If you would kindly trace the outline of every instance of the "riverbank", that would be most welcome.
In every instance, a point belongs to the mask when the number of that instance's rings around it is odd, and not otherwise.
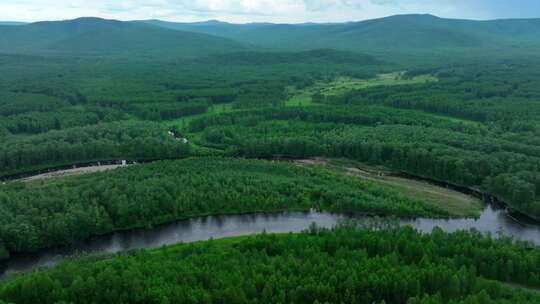
[[[120,231],[105,235],[93,237],[87,240],[78,242],[70,246],[59,247],[44,249],[35,254],[19,255],[14,256],[0,264],[0,278],[45,267],[51,267],[63,261],[82,256],[110,254],[125,252],[136,249],[149,249],[176,244],[265,233],[295,233],[308,229],[315,223],[318,227],[331,228],[344,220],[351,219],[362,222],[370,222],[377,217],[337,214],[312,210],[305,212],[258,213],[253,214],[212,216],[200,217],[183,220],[143,229],[136,229]],[[540,245],[540,226],[525,226],[505,216],[504,210],[498,209],[488,205],[482,212],[478,219],[430,219],[426,218],[412,219],[403,219],[387,218],[390,222],[414,228],[423,233],[431,233],[435,227],[449,233],[464,230],[472,230],[495,237],[512,237],[517,240],[530,242],[532,248]]]
[[[269,232],[254,236],[245,236],[165,246],[150,250],[136,250],[121,254],[73,258],[55,267],[13,277],[0,283],[0,299],[10,302],[32,303],[31,299],[50,299],[52,303],[58,301],[75,302],[84,293],[86,299],[93,302],[116,302],[121,298],[123,302],[145,302],[146,297],[157,298],[153,291],[147,294],[148,290],[170,293],[177,300],[184,295],[189,298],[201,292],[212,293],[221,303],[227,290],[235,290],[234,295],[238,293],[255,298],[266,297],[280,281],[284,284],[279,290],[290,294],[315,282],[317,286],[336,286],[320,294],[326,297],[332,291],[339,297],[360,289],[352,287],[348,293],[338,289],[350,286],[369,286],[360,290],[361,294],[379,295],[377,299],[400,302],[397,298],[432,295],[454,297],[458,292],[483,294],[489,290],[511,302],[515,299],[535,304],[539,295],[522,288],[509,287],[506,283],[536,287],[540,284],[534,269],[537,253],[528,249],[521,243],[494,240],[478,233],[447,233],[440,231],[428,236],[410,229],[377,222],[357,225],[346,225],[330,231],[310,224],[306,232],[296,234],[276,234]],[[504,272],[491,272],[492,267],[502,269],[507,263],[517,266]],[[114,289],[114,301],[105,300]],[[401,286],[392,291],[388,290],[397,284]],[[373,280],[362,284],[357,280]],[[399,290],[407,292],[404,296]],[[507,259],[500,259],[503,254]]]
[[[518,236],[519,228],[513,227],[525,224],[507,215],[504,209],[484,209],[475,216],[479,221],[468,220],[454,215],[450,221],[429,219],[451,217],[444,210],[434,209],[435,203],[426,204],[427,200],[418,200],[419,196],[438,196],[442,201],[451,200],[462,194],[446,188],[393,176],[391,171],[385,171],[381,168],[358,168],[349,163],[343,164],[341,160],[312,159],[295,161],[295,165],[262,161],[227,158],[194,158],[181,161],[159,162],[104,174],[100,173],[42,182],[3,188],[14,199],[20,198],[23,208],[5,221],[7,225],[32,225],[36,234],[24,236],[18,244],[30,249],[26,251],[10,251],[15,257],[22,252],[29,252],[93,237],[123,231],[129,234],[129,230],[144,227],[150,228],[184,219],[209,215],[308,210],[312,208],[345,214],[397,216],[427,231],[438,225],[453,229],[474,229],[495,234],[499,231],[493,227],[508,226],[512,230],[509,235]],[[53,197],[56,203],[66,203],[66,218],[75,222],[59,222],[70,227],[63,231],[47,217],[48,221],[41,221],[32,214],[25,218],[28,203],[46,201]],[[83,224],[88,222],[87,218],[97,224],[98,230],[87,230]],[[45,243],[50,236],[61,235],[52,239],[67,240],[62,243]],[[224,188],[230,191],[212,195],[216,188]],[[511,220],[513,224],[501,223],[502,219]],[[136,210],[144,211],[144,216],[137,216]],[[76,218],[67,211],[77,210]],[[6,243],[6,248],[21,248]],[[36,208],[46,208],[47,204],[39,204]],[[128,213],[117,213],[116,210],[128,210]],[[108,226],[112,218],[116,226]],[[19,220],[11,224],[11,218]],[[157,210],[149,214],[146,210]],[[32,243],[25,240],[42,241]],[[57,210],[54,217],[61,215]],[[81,205],[75,208],[73,202]],[[308,169],[297,167],[314,167]],[[13,236],[7,239],[17,239]]]
[[[182,219],[207,215],[306,210],[311,208],[333,212],[412,218],[421,217],[448,218],[451,214],[418,198],[403,197],[396,191],[386,186],[345,176],[322,168],[301,168],[293,164],[231,158],[213,157],[209,158],[194,158],[172,161],[162,161],[110,171],[25,183],[10,183],[1,186],[4,216],[1,222],[3,233],[0,247],[11,255],[37,251],[43,248],[67,244],[116,231],[144,227],[149,227]]]
[[[347,159],[334,159],[319,157],[304,159],[274,157],[270,160],[290,161],[300,165],[315,166],[321,166],[343,172],[348,175],[362,178],[393,187],[409,198],[416,198],[421,197],[431,202],[434,206],[441,207],[455,217],[477,217],[482,209],[482,201],[487,200],[503,206],[516,217],[521,218],[540,224],[540,219],[524,213],[509,205],[502,199],[480,190],[464,186],[455,185],[445,182],[435,180],[425,177],[412,175],[401,172],[396,172],[384,167],[375,167]],[[122,160],[107,160],[105,161],[96,161],[71,165],[65,165],[8,176],[0,178],[2,182],[15,181],[30,181],[38,179],[104,171],[122,166]],[[149,163],[160,160],[127,160],[125,164]]]

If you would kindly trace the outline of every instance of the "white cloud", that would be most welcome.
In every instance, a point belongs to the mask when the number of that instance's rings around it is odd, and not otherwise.
[[[480,3],[486,6],[501,0],[494,0],[490,2],[486,0],[442,0],[438,1],[430,0],[115,0],[0,0],[0,20],[14,20],[27,21],[69,19],[84,16],[94,16],[124,20],[158,18],[176,21],[188,21],[214,19],[235,22],[258,22],[262,21],[279,22],[303,22],[307,21],[324,22],[359,20],[406,13],[429,13],[449,17],[482,18],[490,18],[494,14],[488,9],[472,9]],[[538,0],[522,0],[525,2]]]

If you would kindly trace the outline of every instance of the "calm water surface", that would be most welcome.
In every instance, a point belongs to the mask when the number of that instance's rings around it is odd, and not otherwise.
[[[87,241],[81,242],[69,247],[48,249],[34,255],[13,257],[0,267],[0,278],[15,272],[28,271],[36,268],[52,266],[68,257],[87,254],[115,253],[131,249],[152,248],[183,242],[189,242],[235,236],[255,234],[265,231],[270,233],[299,232],[306,229],[314,222],[321,227],[329,228],[335,226],[339,221],[351,217],[323,212],[310,211],[305,213],[295,212],[272,214],[213,216],[181,221],[153,228],[119,232],[109,235],[97,237]],[[496,236],[500,233],[540,245],[540,226],[522,220],[518,220],[508,215],[504,210],[488,205],[477,220],[471,219],[461,219],[439,220],[429,219],[401,220],[402,225],[410,225],[424,232],[430,232],[436,226],[450,232],[460,229],[473,229]]]

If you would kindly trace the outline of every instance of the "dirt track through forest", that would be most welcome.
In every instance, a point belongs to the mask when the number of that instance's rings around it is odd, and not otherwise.
[[[24,178],[17,180],[19,181],[28,182],[52,178],[67,176],[79,175],[89,173],[99,172],[111,170],[122,167],[127,165],[102,165],[100,166],[82,167],[45,173]]]

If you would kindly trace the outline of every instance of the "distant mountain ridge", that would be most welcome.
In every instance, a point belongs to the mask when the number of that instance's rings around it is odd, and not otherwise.
[[[533,46],[533,51],[540,46],[540,19],[515,19],[480,21],[441,18],[431,15],[398,15],[388,17],[357,22],[335,23],[278,24],[266,23],[233,24],[215,20],[190,23],[177,23],[158,20],[120,21],[88,17],[62,21],[45,21],[14,26],[0,23],[0,53],[55,53],[81,55],[88,54],[120,54],[128,52],[143,52],[163,55],[167,53],[177,57],[201,57],[229,53],[237,53],[247,51],[305,51],[319,49],[332,49],[351,52],[372,53],[395,51],[414,53],[424,51],[460,49],[468,50],[472,49],[479,50]]]
[[[318,24],[269,24],[265,23],[237,24],[218,22],[179,23],[151,20],[144,22],[163,27],[204,33],[228,38],[260,47],[286,49],[337,48],[347,50],[364,50],[368,49],[385,50],[395,48],[416,49],[462,47],[481,47],[505,43],[518,42],[540,43],[540,19],[515,19],[480,21],[441,18],[431,15],[397,15],[388,17],[357,22]]]
[[[239,51],[245,49],[242,44],[228,39],[195,32],[190,32],[168,29],[147,24],[110,20],[88,17],[71,20],[39,22],[17,26],[0,26],[0,51],[9,53],[18,52],[48,52],[71,53],[110,54],[128,52],[176,51],[180,54],[197,53],[206,53],[210,54],[230,51],[231,49]]]

